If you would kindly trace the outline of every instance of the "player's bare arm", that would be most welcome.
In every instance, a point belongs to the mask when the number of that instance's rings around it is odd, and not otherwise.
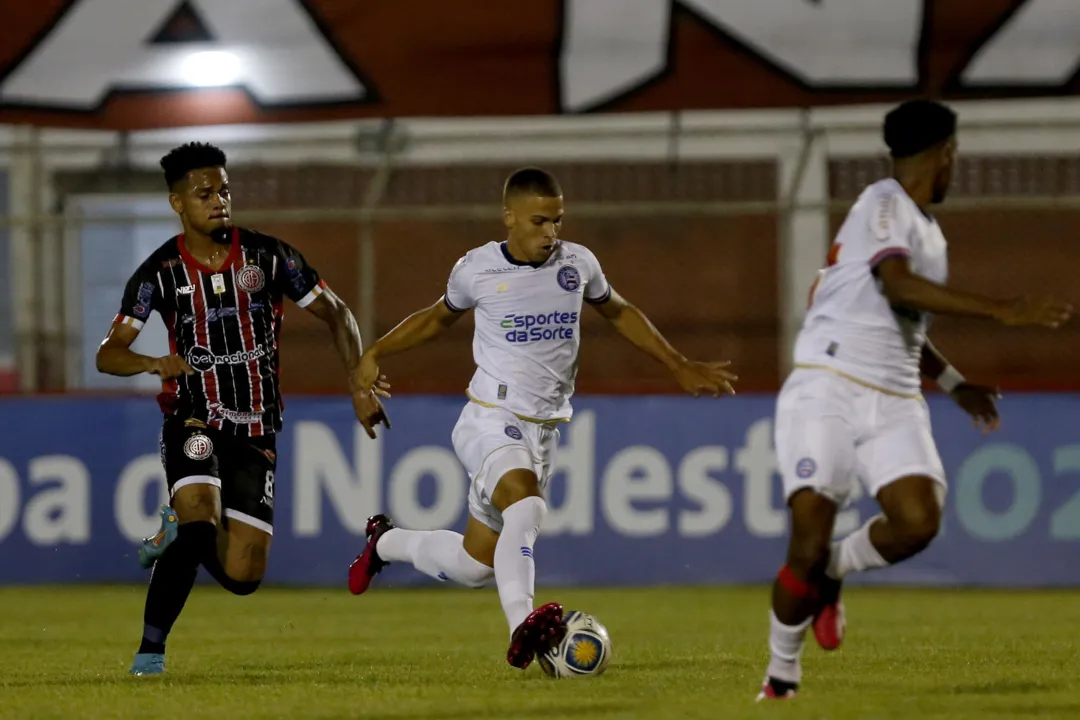
[[[886,259],[877,266],[876,272],[882,284],[882,291],[891,304],[938,314],[990,318],[1008,325],[1019,326],[1030,325],[1057,328],[1068,320],[1072,311],[1071,304],[1045,296],[1024,296],[1014,299],[994,299],[958,290],[932,282],[912,272],[907,259],[898,257]]]
[[[440,298],[435,304],[412,314],[368,348],[361,358],[360,371],[357,377],[357,387],[370,388],[379,376],[379,364],[380,359],[411,349],[432,340],[459,320],[466,313],[453,311],[447,305],[444,298]]]
[[[737,380],[737,376],[725,369],[730,365],[730,361],[716,362],[704,362],[690,361],[678,352],[638,308],[612,290],[608,301],[593,305],[603,317],[609,321],[621,335],[647,354],[664,364],[671,372],[684,390],[696,397],[704,393],[719,397],[721,393],[736,394],[731,383]]]
[[[920,361],[920,371],[923,376],[933,379],[959,406],[973,418],[974,426],[985,434],[1000,427],[1000,420],[995,401],[1001,397],[998,388],[970,383],[960,374],[928,339],[923,346]]]
[[[345,364],[355,412],[359,421],[369,436],[374,439],[376,435],[374,427],[382,422],[389,429],[390,422],[377,396],[389,397],[389,385],[382,376],[366,384],[360,382],[360,362],[363,352],[362,340],[358,325],[353,314],[346,304],[329,288],[305,308],[328,325],[336,349]]]
[[[192,375],[196,373],[184,359],[176,355],[170,355],[156,358],[133,352],[130,347],[137,337],[139,331],[129,326],[115,322],[96,353],[96,366],[98,371],[107,374],[125,377],[145,373],[153,374],[168,379],[184,375]]]

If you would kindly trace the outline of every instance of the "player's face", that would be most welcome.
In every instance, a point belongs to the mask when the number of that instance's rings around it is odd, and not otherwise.
[[[504,212],[504,221],[511,240],[525,255],[529,262],[545,262],[557,245],[563,214],[563,197],[515,196],[508,199]]]
[[[179,184],[170,196],[170,202],[173,208],[182,218],[188,228],[206,235],[218,242],[227,243],[231,241],[231,196],[227,173],[223,167],[212,167],[193,170],[187,176],[186,180]]]
[[[934,183],[932,202],[936,204],[943,202],[947,195],[952,181],[953,171],[956,163],[957,143],[955,136],[947,140],[942,148]]]

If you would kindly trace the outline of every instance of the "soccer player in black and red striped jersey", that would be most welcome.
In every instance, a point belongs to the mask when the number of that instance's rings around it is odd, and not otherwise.
[[[200,563],[227,590],[241,596],[256,591],[264,574],[273,531],[275,438],[281,427],[283,406],[278,383],[278,342],[286,297],[327,323],[348,375],[356,415],[371,438],[376,424],[390,425],[377,394],[387,396],[385,381],[371,392],[353,382],[363,354],[360,333],[352,313],[294,248],[275,238],[232,225],[231,198],[224,152],[210,144],[190,143],[174,149],[161,160],[172,209],[179,215],[184,232],[162,244],[136,271],[127,284],[118,314],[96,357],[100,372],[121,376],[149,373],[162,377],[160,405],[165,416],[159,444],[171,500],[161,511],[160,532],[143,542],[138,555],[143,567],[154,566],[145,606],[143,639],[130,672],[138,676],[163,673],[166,638],[191,591]],[[168,329],[169,355],[152,358],[129,349],[152,312],[157,311]]]

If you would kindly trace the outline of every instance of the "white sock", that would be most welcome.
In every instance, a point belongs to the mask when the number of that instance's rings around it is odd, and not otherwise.
[[[777,618],[774,612],[770,610],[770,639],[769,643],[771,656],[767,671],[768,676],[782,681],[798,684],[801,679],[801,654],[804,644],[805,634],[813,619],[809,617],[799,625],[793,626],[784,625]]]
[[[449,580],[468,587],[483,587],[494,577],[494,570],[469,556],[463,548],[463,535],[448,530],[418,531],[395,528],[388,531],[378,540],[377,553],[382,560],[389,562],[408,562],[421,572],[443,581]]]
[[[861,527],[840,541],[833,543],[829,564],[825,574],[834,579],[841,580],[850,572],[857,572],[885,567],[889,564],[872,544],[870,540],[870,526],[879,519],[883,519],[884,515],[876,515],[868,521]]]
[[[546,501],[540,497],[530,496],[512,504],[502,512],[503,528],[495,548],[494,560],[495,577],[501,602],[512,634],[532,611],[535,591],[535,567],[533,557],[533,547],[547,510]]]

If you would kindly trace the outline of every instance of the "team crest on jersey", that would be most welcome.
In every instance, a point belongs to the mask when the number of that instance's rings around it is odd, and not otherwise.
[[[807,479],[811,477],[815,474],[817,468],[814,460],[810,458],[802,458],[796,465],[796,475],[802,479]]]
[[[250,294],[261,291],[265,286],[265,276],[261,268],[256,265],[246,265],[236,272],[236,281],[239,288]]]
[[[517,440],[522,440],[523,435],[520,429],[515,426],[511,425],[507,425],[505,429],[505,434],[512,439]]]
[[[575,292],[581,287],[581,280],[579,271],[573,265],[564,265],[559,270],[557,274],[557,279],[560,287],[569,292]]]
[[[199,461],[208,459],[213,453],[213,444],[208,436],[201,434],[194,434],[188,438],[184,444],[183,449],[186,456],[193,460]]]

